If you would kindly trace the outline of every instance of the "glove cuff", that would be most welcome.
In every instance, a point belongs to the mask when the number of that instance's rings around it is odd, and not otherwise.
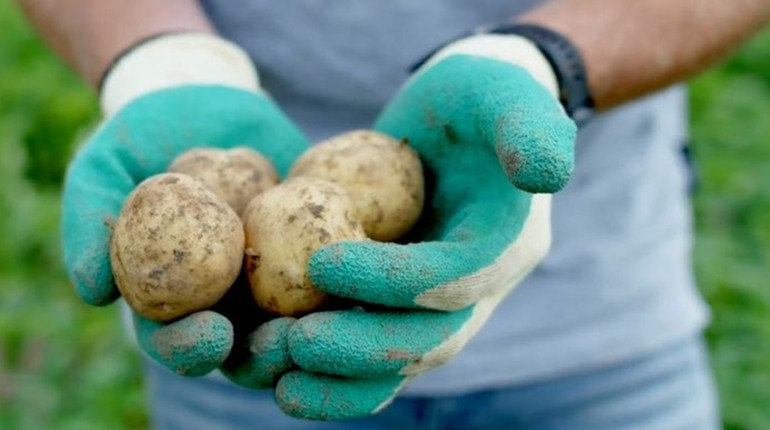
[[[140,42],[118,57],[107,71],[102,79],[100,101],[103,114],[108,117],[114,114],[131,101],[143,95],[162,89],[184,85],[197,84],[216,84],[233,87],[255,92],[261,91],[258,74],[247,53],[235,44],[215,35],[203,33],[173,33],[153,37]]]
[[[480,34],[461,39],[444,46],[434,54],[417,70],[416,74],[428,69],[442,59],[452,55],[461,54],[483,57],[511,63],[525,69],[557,99],[559,91],[558,79],[548,60],[537,46],[529,39],[516,35]]]

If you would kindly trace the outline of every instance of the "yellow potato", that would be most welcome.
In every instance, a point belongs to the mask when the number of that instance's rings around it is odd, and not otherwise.
[[[280,179],[270,161],[254,150],[244,147],[239,147],[228,150],[212,148],[199,148],[190,150],[177,157],[168,168],[169,172],[181,173],[194,177],[200,181],[208,188],[227,202],[239,216],[253,197],[267,189],[276,185]]]
[[[321,308],[328,298],[312,284],[308,274],[308,261],[313,252],[321,246],[343,240],[362,240],[366,238],[361,225],[355,217],[349,193],[339,185],[319,179],[302,177],[291,179],[255,197],[248,206],[243,217],[246,235],[245,266],[253,296],[260,307],[273,313],[288,316],[299,316]]]
[[[139,314],[153,320],[168,321],[211,306],[221,298],[238,277],[243,259],[244,237],[243,226],[235,212],[221,199],[196,180],[186,175],[166,173],[154,176],[141,183],[129,196],[114,227],[110,250],[112,271],[118,288],[128,304]]]
[[[356,214],[369,238],[381,241],[391,241],[405,234],[419,218],[424,203],[424,183],[422,167],[417,153],[404,142],[400,142],[378,132],[366,130],[357,130],[340,135],[320,143],[306,151],[293,165],[289,177],[307,176],[325,179],[341,185],[351,193],[355,206]]]

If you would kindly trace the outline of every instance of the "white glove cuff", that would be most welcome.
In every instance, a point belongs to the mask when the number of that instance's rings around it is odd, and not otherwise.
[[[104,79],[101,94],[101,105],[104,115],[108,117],[114,114],[131,101],[141,96],[161,89],[190,84],[219,84],[256,92],[260,91],[259,78],[255,68],[246,52],[234,44],[218,36],[204,33],[180,33],[160,37],[144,43],[117,60]]]
[[[454,54],[463,54],[488,58],[508,62],[523,68],[529,72],[533,78],[545,87],[558,100],[558,80],[550,64],[546,58],[533,42],[523,37],[514,35],[484,34],[465,38],[449,44],[441,49],[435,54],[421,67],[420,71],[425,70],[435,64],[442,59]]]

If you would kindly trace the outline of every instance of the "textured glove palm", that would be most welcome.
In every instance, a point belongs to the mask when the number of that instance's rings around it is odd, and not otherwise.
[[[576,128],[553,96],[524,69],[502,61],[464,55],[452,55],[414,77],[385,109],[375,127],[397,138],[406,138],[423,160],[427,178],[427,204],[421,220],[408,239],[409,244],[343,242],[322,248],[310,260],[311,279],[325,292],[379,306],[364,305],[362,309],[319,313],[299,319],[289,331],[289,351],[300,370],[290,372],[278,381],[276,396],[281,409],[294,416],[313,419],[342,419],[372,414],[388,404],[410,378],[447,361],[478,331],[501,299],[534,268],[547,252],[550,242],[550,196],[528,192],[551,193],[564,187],[573,169],[573,150]]]
[[[63,238],[65,266],[82,300],[93,305],[106,305],[119,297],[110,268],[109,254],[110,226],[116,219],[127,196],[139,182],[152,175],[163,172],[177,155],[191,148],[204,146],[222,148],[249,146],[259,151],[273,162],[280,175],[285,174],[293,161],[308,146],[305,138],[270,100],[253,92],[222,86],[187,85],[150,93],[131,102],[105,121],[79,152],[68,170],[63,197]],[[134,316],[138,342],[149,355],[169,369],[184,375],[202,375],[220,366],[231,352],[235,336],[232,322],[220,312],[202,311],[165,325]],[[240,384],[257,387],[269,382],[288,365],[285,349],[285,334],[291,321],[280,318],[262,327],[249,338],[252,354],[233,354],[236,361],[227,366],[228,374]],[[241,301],[230,297],[220,308],[226,312]]]

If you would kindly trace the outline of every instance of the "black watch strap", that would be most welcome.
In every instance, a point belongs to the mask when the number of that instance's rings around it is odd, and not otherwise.
[[[514,34],[527,38],[537,46],[549,62],[556,74],[559,87],[559,98],[567,113],[579,126],[585,124],[593,115],[594,102],[590,92],[586,70],[581,53],[566,37],[548,28],[531,24],[511,24],[480,29],[475,34]]]

